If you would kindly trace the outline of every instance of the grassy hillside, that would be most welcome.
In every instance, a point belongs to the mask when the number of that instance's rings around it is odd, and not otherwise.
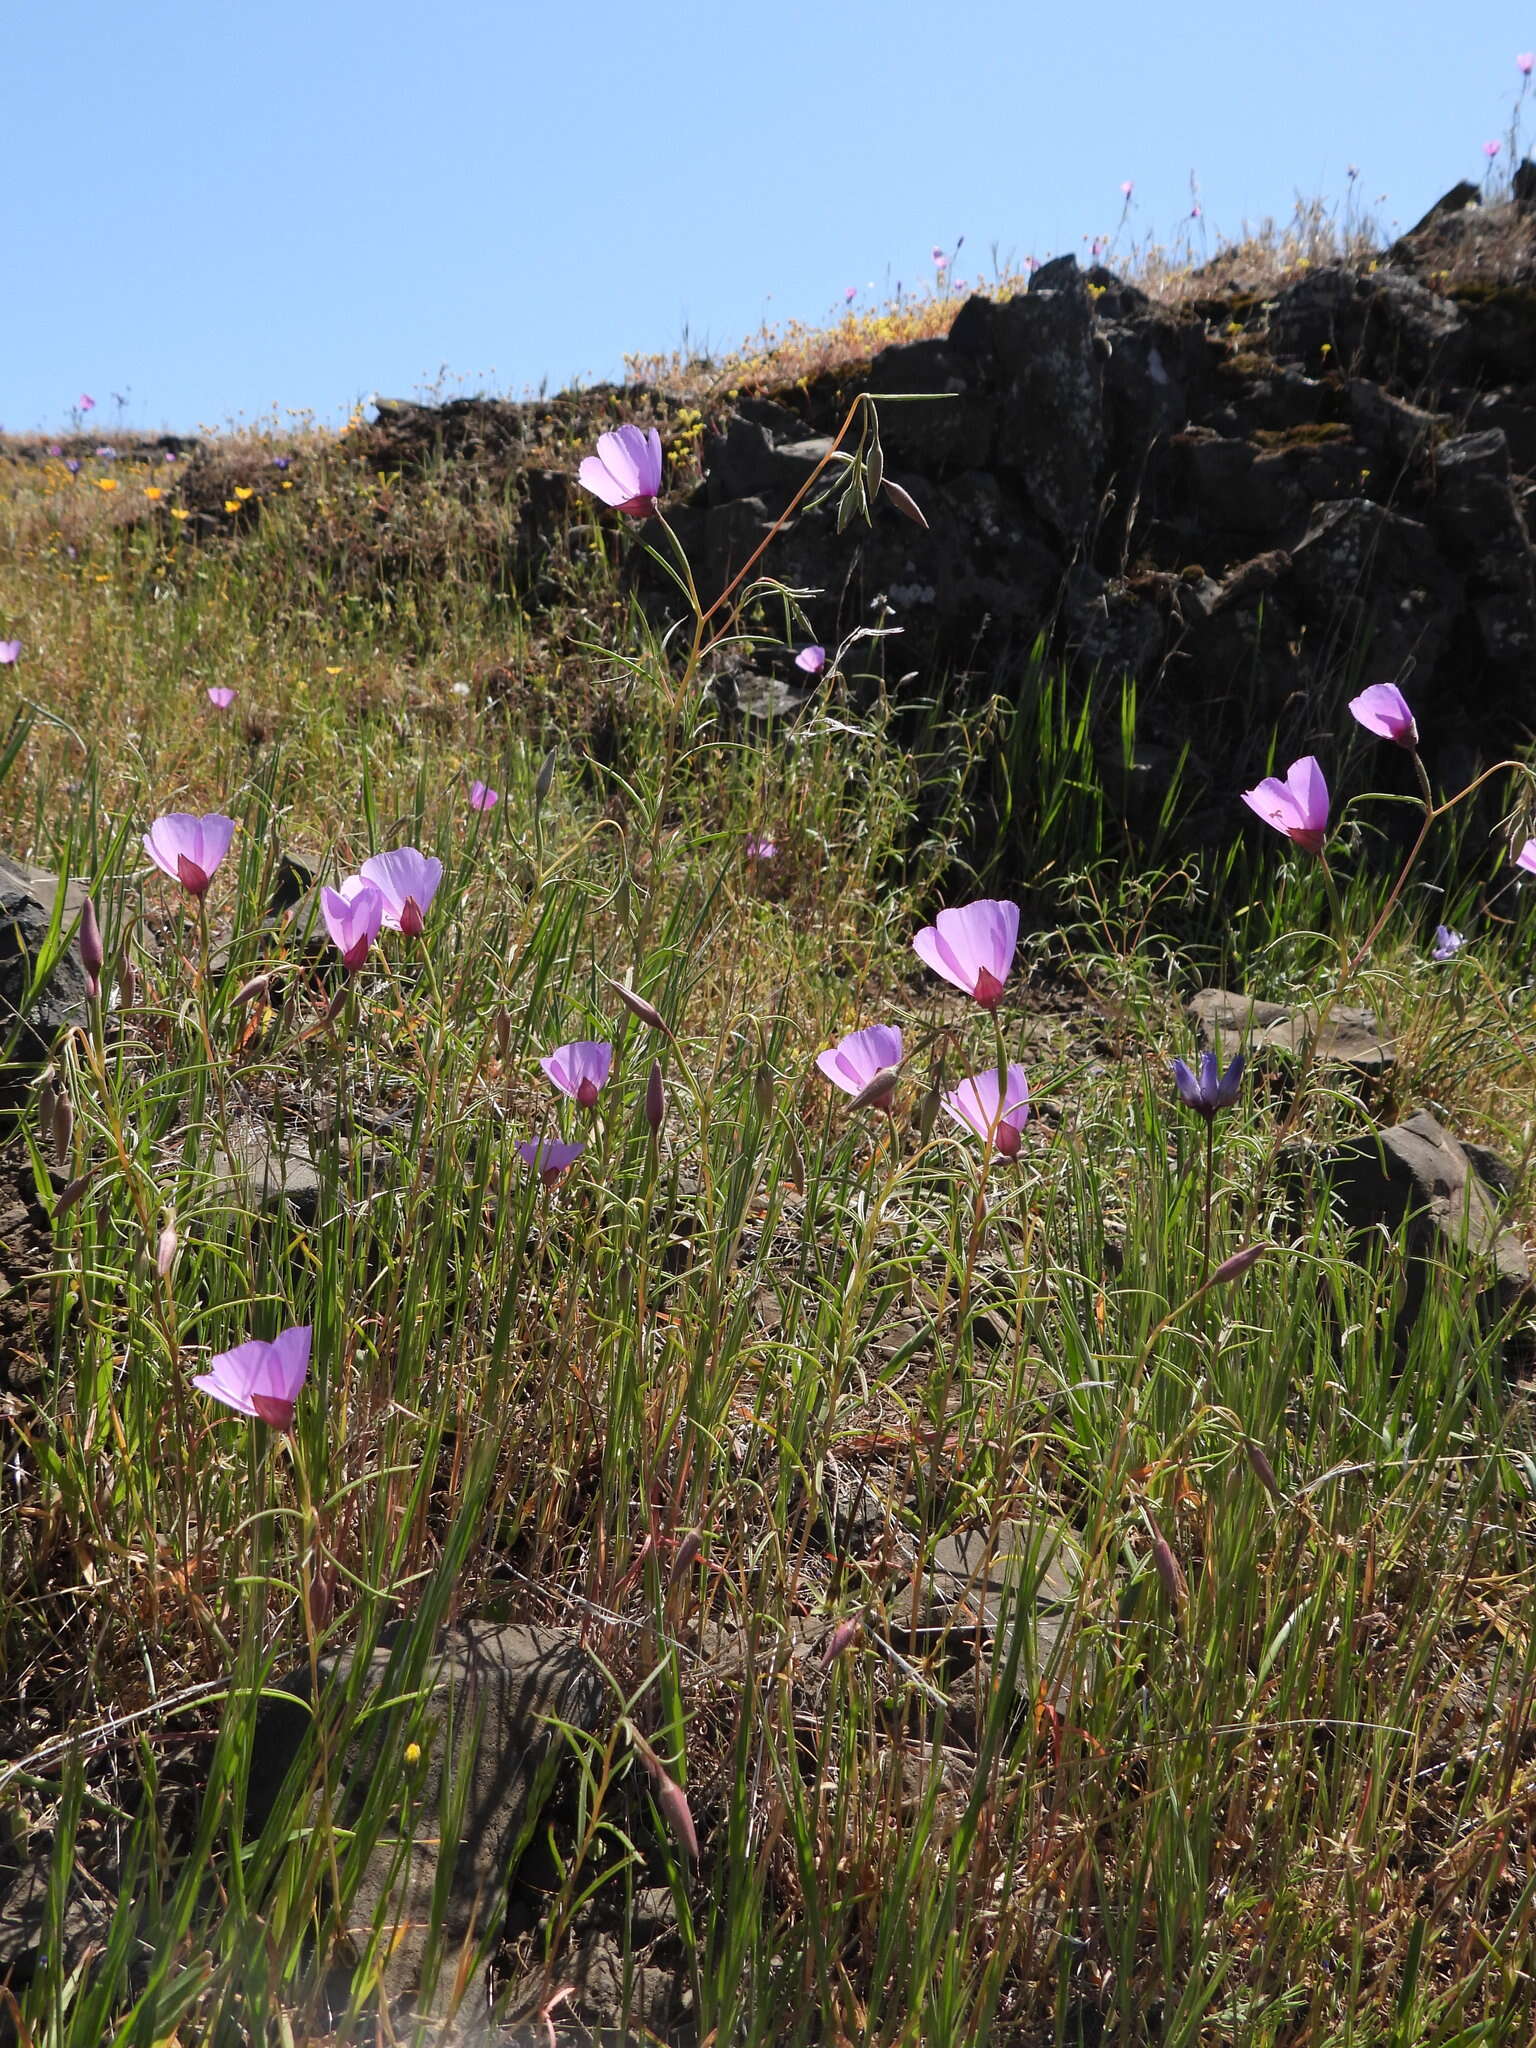
[[[32,1251],[11,1250],[0,1582],[0,1796],[12,1863],[51,1869],[41,1939],[0,2016],[35,2043],[386,2040],[387,1929],[342,1931],[371,1849],[412,1795],[403,1723],[355,1826],[330,1804],[360,1686],[257,1830],[247,1786],[261,1688],[397,1621],[419,1643],[461,1613],[574,1630],[606,1670],[612,1712],[581,1747],[527,1923],[484,1929],[494,1988],[517,2018],[609,2017],[711,2042],[1502,2043],[1532,2033],[1535,1466],[1527,1447],[1531,1301],[1494,1295],[1483,1259],[1349,1226],[1330,1190],[1338,1148],[1421,1106],[1511,1164],[1513,1225],[1530,1229],[1536,1090],[1530,894],[1517,888],[1531,777],[1515,763],[1492,779],[1514,838],[1472,836],[1451,791],[1401,872],[1400,801],[1371,797],[1386,738],[1339,733],[1325,859],[1271,831],[1232,792],[1230,845],[1196,863],[1127,840],[1112,764],[1134,752],[1135,700],[1108,677],[1090,706],[1042,661],[1017,699],[893,716],[879,639],[836,650],[811,686],[797,597],[761,569],[664,643],[630,595],[629,558],[667,536],[590,502],[535,592],[506,573],[527,496],[512,477],[404,479],[353,460],[347,436],[242,432],[181,456],[12,449],[0,480],[0,630],[22,647],[0,678],[0,851],[84,878],[105,936],[101,994],[25,1088],[2,1160]],[[1368,1006],[1396,1051],[1382,1074],[1301,1053],[1258,1055],[1211,1118],[1181,1105],[1170,1062],[1196,1053],[1185,998],[1207,981],[1292,1004]],[[442,862],[419,932],[385,929],[349,974],[309,892],[402,845]],[[928,970],[911,943],[939,912],[985,895],[1025,909],[995,1010]],[[314,1335],[291,1426],[233,1413],[193,1384],[219,1354],[297,1325]],[[169,812],[227,813],[236,830],[203,895],[150,862],[141,835]],[[874,1023],[905,1034],[888,1115],[828,1083],[815,1056]],[[944,1095],[1013,1062],[1027,1069],[1031,1113],[1011,1151],[951,1115]],[[627,409],[613,391],[551,404],[541,460],[569,469]],[[605,1913],[632,1968],[618,1999],[563,1995],[582,1930]],[[731,708],[713,680],[725,665],[804,685],[803,706],[764,722]],[[612,1072],[589,1104],[562,1095],[539,1062],[581,1040],[612,1044]],[[648,377],[683,482],[706,390]],[[229,1164],[257,1153],[309,1184],[288,1203]],[[585,1149],[548,1181],[514,1147],[560,1139]],[[1466,936],[1454,958],[1429,957],[1437,924]],[[662,1932],[635,1904],[662,1889]]]

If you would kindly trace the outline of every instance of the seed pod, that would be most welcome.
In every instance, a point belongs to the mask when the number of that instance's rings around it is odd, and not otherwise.
[[[70,1155],[75,1120],[71,1100],[64,1090],[55,1090],[52,1110],[52,1135],[56,1158],[62,1164],[68,1163]]]

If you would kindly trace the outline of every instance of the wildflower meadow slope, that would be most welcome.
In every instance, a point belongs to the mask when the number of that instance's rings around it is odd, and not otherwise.
[[[725,566],[695,549],[701,448],[650,386],[545,420],[547,484],[357,469],[344,438],[253,432],[199,449],[190,490],[153,448],[8,461],[0,590],[0,986],[7,998],[0,1315],[0,2035],[32,2043],[591,2039],[590,2027],[671,2043],[1509,2042],[1532,2034],[1535,1504],[1531,1162],[1536,1149],[1536,773],[1530,731],[1461,771],[1421,668],[1385,664],[1366,600],[1301,673],[1311,696],[1138,811],[1133,783],[1150,741],[1136,678],[1038,639],[994,692],[911,666],[887,613],[841,621],[826,588],[785,572],[805,515],[892,549],[936,527],[921,472],[890,460],[905,392],[854,393]],[[531,548],[538,490],[561,507],[558,543]]]

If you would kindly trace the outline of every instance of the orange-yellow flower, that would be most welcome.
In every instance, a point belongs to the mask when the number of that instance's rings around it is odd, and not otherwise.
[[[158,500],[162,498],[163,492],[161,488],[156,486],[146,486],[144,492],[146,498],[152,500]]]
[[[95,480],[98,488],[106,492],[111,492],[116,490],[118,486],[116,478],[106,477],[100,477]]]
[[[243,487],[237,486],[235,489],[235,496],[237,500],[243,501],[249,499],[253,494],[253,487]]]
[[[232,514],[238,511],[239,507],[239,500],[231,499],[227,499],[224,503],[224,508],[226,512]]]
[[[178,521],[185,521],[191,516],[188,508],[178,507],[171,507],[171,516]]]

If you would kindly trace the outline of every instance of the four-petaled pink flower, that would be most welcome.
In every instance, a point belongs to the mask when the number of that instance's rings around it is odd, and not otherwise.
[[[14,665],[18,660],[23,647],[19,639],[0,640],[0,665]]]
[[[210,1359],[207,1372],[193,1377],[194,1386],[244,1415],[265,1421],[277,1428],[292,1429],[297,1398],[307,1375],[313,1326],[287,1327],[272,1341],[252,1340]]]
[[[1022,1066],[1012,1062],[1007,1067],[1005,1088],[996,1068],[988,1068],[962,1082],[955,1090],[945,1093],[940,1100],[949,1115],[973,1131],[1005,1157],[1016,1157],[1021,1147],[1021,1133],[1029,1117],[1029,1095],[1026,1071]]]
[[[379,887],[361,875],[347,877],[337,889],[323,887],[321,899],[322,916],[328,933],[342,955],[343,964],[351,973],[360,967],[377,935],[385,914],[385,899]]]
[[[376,886],[384,900],[382,924],[409,937],[420,936],[424,928],[424,918],[442,877],[442,863],[437,857],[424,855],[415,847],[407,846],[368,858],[360,866],[361,879]]]
[[[584,1143],[546,1138],[518,1142],[515,1148],[519,1156],[530,1169],[539,1173],[546,1186],[552,1186],[556,1180],[585,1150]]]
[[[607,1041],[578,1041],[561,1046],[540,1061],[541,1068],[554,1085],[584,1108],[592,1106],[610,1074],[614,1047]]]
[[[471,808],[477,811],[486,812],[494,808],[499,801],[499,792],[482,781],[474,779],[470,786],[468,799]]]
[[[888,1109],[895,1089],[896,1074],[903,1057],[903,1034],[897,1026],[877,1025],[845,1035],[834,1047],[819,1054],[815,1064],[827,1079],[850,1096],[858,1096],[888,1074],[890,1084],[865,1097],[870,1106]]]
[[[1320,766],[1314,757],[1307,756],[1290,765],[1284,782],[1274,777],[1265,778],[1256,788],[1242,792],[1244,802],[1263,820],[1309,852],[1321,853],[1325,842],[1330,798]]]
[[[1514,856],[1515,865],[1536,875],[1536,836],[1526,840],[1520,852]]]
[[[804,672],[813,676],[820,674],[825,667],[827,659],[827,652],[824,646],[813,644],[800,650],[795,657],[795,666]]]
[[[210,686],[206,691],[207,700],[218,709],[227,709],[234,702],[236,692],[232,688],[225,686]]]
[[[754,835],[748,838],[746,845],[746,857],[752,861],[768,861],[776,858],[778,850],[776,842],[766,836]]]
[[[933,926],[922,929],[913,940],[913,948],[928,966],[988,1009],[996,1009],[1014,960],[1020,913],[1016,902],[982,898],[967,905],[939,911]]]
[[[1368,686],[1360,695],[1350,701],[1348,708],[1361,725],[1411,751],[1417,747],[1419,735],[1413,713],[1398,687],[1391,682]]]
[[[623,512],[642,517],[651,512],[661,488],[663,468],[662,448],[658,431],[653,427],[648,433],[629,423],[599,437],[596,454],[585,458],[579,467],[580,482],[604,502]]]
[[[218,812],[201,815],[171,813],[158,818],[143,837],[144,849],[156,866],[199,898],[207,891],[212,874],[229,849],[236,826],[234,820]]]

